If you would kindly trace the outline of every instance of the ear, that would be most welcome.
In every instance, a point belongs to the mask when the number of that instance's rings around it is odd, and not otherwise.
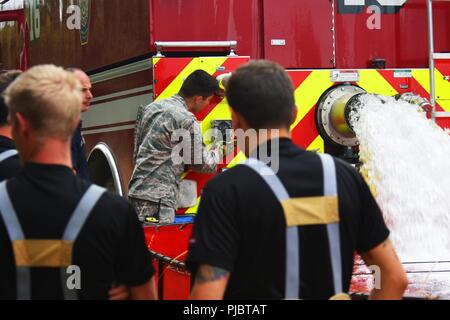
[[[298,114],[298,108],[295,104],[292,111],[292,123],[289,125],[291,125],[296,121]]]
[[[11,114],[12,125],[16,132],[22,136],[23,136],[29,133],[31,129],[31,127],[28,120],[19,112],[16,113],[12,115]]]
[[[235,130],[239,129],[239,121],[238,116],[234,109],[230,107],[232,122],[232,126],[233,130]]]
[[[234,109],[230,107],[231,112],[232,116],[232,125],[234,130],[241,129],[245,131],[245,130],[249,129],[248,123],[247,122],[243,116],[238,112],[234,110]]]
[[[201,96],[194,96],[193,99],[195,104],[199,104],[203,102],[204,98]]]

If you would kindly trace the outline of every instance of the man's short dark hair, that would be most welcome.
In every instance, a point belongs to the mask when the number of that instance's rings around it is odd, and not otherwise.
[[[242,115],[251,127],[255,129],[289,128],[294,120],[295,101],[293,84],[287,72],[280,66],[268,61],[261,60],[257,61],[253,61],[239,68],[231,77],[227,85],[226,96],[231,107],[237,112]]]
[[[8,110],[4,100],[3,95],[4,92],[7,88],[22,72],[17,70],[2,70],[0,73],[0,126],[3,126],[7,124],[7,122]]]
[[[78,68],[74,67],[71,67],[64,69],[68,72],[74,73],[80,71],[80,72],[84,72],[84,71]]]
[[[202,70],[196,70],[186,78],[181,88],[180,93],[183,97],[190,98],[197,96],[201,96],[204,98],[210,97],[219,91],[219,84],[216,78],[215,78],[206,72]]]

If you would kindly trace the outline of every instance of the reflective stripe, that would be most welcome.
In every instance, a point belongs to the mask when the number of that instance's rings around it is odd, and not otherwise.
[[[100,198],[106,190],[93,184],[86,192],[77,206],[64,232],[62,240],[74,243],[78,236],[87,219]],[[6,188],[6,182],[0,183],[0,213],[3,219],[11,241],[21,240],[25,240],[24,235]],[[30,268],[26,267],[16,267],[17,287],[17,295],[19,300],[27,300],[31,299],[31,287]],[[77,295],[76,290],[70,290],[67,285],[68,274],[66,268],[61,268],[60,271],[64,296],[65,300],[77,300]]]
[[[72,215],[70,220],[64,232],[62,240],[65,240],[75,242],[75,241],[85,222],[96,204],[100,198],[106,190],[100,187],[95,185],[91,185],[80,201],[77,207]]]
[[[330,155],[326,154],[318,154],[321,160],[323,168],[324,184],[324,196],[333,196],[337,195],[337,188],[336,171],[335,164],[333,159]]]
[[[82,198],[74,212],[67,226],[63,235],[63,240],[68,241],[75,242],[87,219],[100,198],[106,190],[100,187],[92,184]],[[63,292],[65,300],[77,300],[77,293],[76,289],[69,289],[68,284],[69,275],[66,268],[61,268],[60,271],[61,275]]]
[[[19,300],[31,300],[31,269],[28,267],[16,267],[16,277],[17,299]]]
[[[286,234],[286,268],[285,299],[298,299],[300,295],[300,264],[299,241],[299,231],[298,227],[288,227]],[[334,290],[336,294],[343,292],[342,271],[342,260],[340,234],[340,224],[337,222],[331,224],[327,224],[327,231],[330,250]],[[273,191],[280,203],[289,199],[289,195],[282,183],[273,170],[262,162],[252,158],[247,161],[244,164],[252,169],[261,176]],[[319,154],[323,169],[323,173],[324,197],[338,197],[336,170],[334,159],[329,154]]]
[[[333,277],[335,294],[343,293],[342,274],[342,258],[341,253],[340,230],[340,226],[338,222],[334,224],[328,224],[327,227],[331,258]]]
[[[285,299],[299,299],[300,293],[300,265],[299,242],[299,230],[297,226],[293,227],[288,227],[286,233],[286,267],[285,290]],[[253,158],[251,158],[243,164],[252,169],[262,177],[267,184],[273,191],[280,203],[285,200],[289,199],[289,195],[286,189],[272,169],[262,162]]]
[[[11,150],[5,151],[2,153],[0,153],[0,163],[7,159],[8,159],[17,155],[18,153],[18,151],[13,149]]]
[[[0,214],[2,217],[11,242],[19,240],[25,240],[24,236],[23,231],[12,204],[8,193],[6,187],[6,182],[0,183]],[[31,279],[30,268],[26,267],[16,267],[16,279],[17,300],[31,300]]]
[[[299,299],[300,295],[300,269],[299,236],[299,231],[298,227],[288,227],[286,233],[286,270],[285,299]]]
[[[280,202],[289,199],[289,195],[287,191],[280,180],[271,168],[261,161],[254,158],[251,158],[242,164],[246,165],[252,169],[261,176],[272,190]]]
[[[331,260],[335,294],[341,293],[343,292],[342,275],[342,257],[341,252],[340,229],[339,221],[338,223],[328,224],[327,228]],[[324,196],[337,196],[337,188],[336,167],[333,158],[327,154],[319,154],[322,163],[323,169]]]
[[[6,182],[2,182],[0,185],[0,213],[4,221],[6,229],[7,229],[10,241],[21,240],[25,240],[24,235],[19,221],[16,215],[8,193],[6,189]]]

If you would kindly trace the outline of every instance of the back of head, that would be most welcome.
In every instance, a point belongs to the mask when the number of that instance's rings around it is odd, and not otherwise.
[[[253,61],[239,68],[230,78],[227,85],[226,95],[230,106],[244,118],[253,129],[268,129],[289,128],[294,121],[295,107],[294,91],[292,82],[286,71],[280,66],[274,63],[267,61],[262,60],[258,61]]]
[[[187,98],[191,98],[195,96],[201,96],[204,98],[210,97],[220,90],[218,81],[212,76],[206,72],[202,70],[196,70],[186,78],[181,88],[180,93],[183,97]]]
[[[0,72],[0,127],[6,125],[7,123],[7,118],[8,112],[3,95],[3,94],[6,89],[22,72],[18,70],[6,70]]]
[[[40,65],[32,68],[18,77],[8,88],[5,93],[5,99],[14,120],[14,114],[19,113],[23,115],[29,122],[36,134],[40,137],[52,137],[65,140],[70,138],[79,121],[80,114],[82,103],[82,97],[79,83],[73,74],[53,65]]]

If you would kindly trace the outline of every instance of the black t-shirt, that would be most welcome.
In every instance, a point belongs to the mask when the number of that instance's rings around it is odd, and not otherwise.
[[[190,245],[189,255],[187,260],[188,266],[194,273],[198,264],[205,264],[221,268],[232,273],[225,293],[225,299],[284,299],[285,283],[285,250],[286,224],[281,205],[269,187],[257,173],[245,166],[236,166],[213,179],[204,189]],[[355,251],[362,253],[369,251],[387,239],[389,232],[385,224],[381,213],[368,187],[356,170],[342,161],[335,159],[338,184],[343,275],[343,290],[348,291],[352,273]],[[334,295],[327,231],[325,225],[300,226],[300,261],[301,299],[327,299]],[[291,197],[310,197],[323,195],[323,173],[321,161],[318,155],[299,148],[288,139],[280,139],[279,166],[278,175]]]
[[[0,182],[4,180],[8,179],[16,175],[19,171],[21,167],[19,157],[18,155],[17,155],[4,160],[0,164]],[[0,154],[6,151],[15,150],[15,145],[14,141],[4,136],[0,136]]]
[[[71,151],[72,161],[73,167],[77,173],[77,174],[81,179],[89,180],[88,163],[87,163],[85,147],[85,142],[81,133],[81,129],[82,123],[81,125],[81,121],[79,125],[75,130],[72,136]]]
[[[123,284],[129,286],[139,286],[147,282],[154,273],[149,252],[146,246],[142,227],[133,208],[127,201],[116,195],[105,193],[99,200],[85,223],[74,245],[73,264],[79,266],[81,271],[81,288],[78,292],[79,299],[108,299],[108,292],[113,284]],[[28,164],[17,176],[7,182],[7,189],[27,239],[60,239],[74,210],[90,184],[74,175],[68,167]],[[16,299],[15,265],[10,241],[3,220],[0,216],[0,299]],[[62,287],[59,269],[41,268],[31,268],[32,299],[62,299]]]

